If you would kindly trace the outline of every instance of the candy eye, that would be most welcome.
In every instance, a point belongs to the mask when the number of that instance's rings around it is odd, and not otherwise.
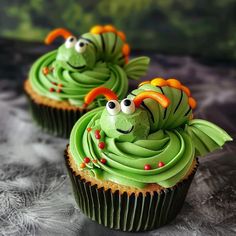
[[[110,115],[115,115],[119,113],[120,111],[120,105],[118,101],[114,100],[111,100],[107,102],[106,107],[107,110]]]
[[[127,98],[121,101],[121,108],[122,112],[126,114],[130,114],[134,113],[135,109],[135,105],[133,101],[131,99],[127,99]]]
[[[79,40],[78,41],[75,45],[75,49],[78,53],[82,53],[86,50],[87,44],[88,43],[84,40],[81,39]]]
[[[65,43],[65,47],[67,48],[71,48],[75,46],[74,45],[76,44],[76,37],[72,36],[70,36],[66,39]]]

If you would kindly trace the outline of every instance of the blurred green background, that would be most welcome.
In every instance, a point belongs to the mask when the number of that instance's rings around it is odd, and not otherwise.
[[[159,53],[170,54],[192,55],[210,60],[236,61],[236,0],[129,0],[65,0],[0,0],[0,35],[4,37],[16,38],[24,40],[28,40],[41,41],[50,30],[57,27],[64,27],[79,35],[87,31],[95,24],[113,24],[119,29],[123,30],[127,35],[128,41],[133,49],[154,51]]]

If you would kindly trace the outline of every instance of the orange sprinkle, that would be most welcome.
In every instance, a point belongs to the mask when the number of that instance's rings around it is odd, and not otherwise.
[[[104,27],[104,31],[107,32],[116,32],[116,28],[112,25],[105,25]]]
[[[176,79],[168,79],[167,82],[169,86],[174,88],[181,89],[181,83]]]
[[[57,89],[56,91],[57,93],[61,93],[62,91],[62,89]]]
[[[44,67],[43,70],[42,70],[44,75],[47,75],[50,71],[48,67]]]
[[[191,94],[190,89],[187,87],[182,85],[181,88],[187,95],[188,96],[192,95]]]
[[[195,109],[197,105],[197,104],[196,100],[192,97],[189,97],[189,98],[188,102],[190,107],[193,109]]]
[[[63,84],[58,84],[59,87],[63,87]]]
[[[89,132],[93,129],[90,127],[88,127],[87,130]]]
[[[126,36],[124,32],[120,31],[118,31],[117,34],[125,43],[126,40]]]
[[[90,33],[96,34],[100,34],[104,32],[104,27],[99,25],[97,25],[95,26],[90,29]]]
[[[168,85],[166,80],[162,78],[155,78],[151,80],[151,84],[155,86],[160,86],[160,87]]]
[[[57,37],[61,36],[65,39],[72,35],[70,32],[65,29],[61,28],[56,28],[58,29],[55,29],[48,34],[45,39],[45,44],[47,44],[47,45],[52,43]]]
[[[92,160],[93,163],[97,163],[97,160]]]
[[[81,163],[80,166],[80,168],[85,168],[86,166],[86,164],[85,163]]]
[[[122,51],[123,55],[128,56],[130,53],[130,48],[129,44],[125,43],[123,46]]]
[[[139,87],[145,84],[150,84],[150,81],[145,81],[141,82],[138,86]]]

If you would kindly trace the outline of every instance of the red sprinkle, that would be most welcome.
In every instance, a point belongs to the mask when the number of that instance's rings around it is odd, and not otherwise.
[[[105,147],[105,143],[104,142],[100,142],[99,141],[98,146],[100,149],[104,149]]]
[[[89,163],[90,162],[90,158],[86,157],[84,159],[84,163]]]
[[[101,137],[102,136],[98,133],[95,133],[95,137],[96,139],[100,139]]]
[[[58,90],[55,92],[60,93],[63,91],[61,89],[56,89]]]
[[[158,162],[158,167],[163,167],[165,165],[164,162]]]
[[[90,127],[88,127],[87,130],[89,132],[93,129]]]
[[[144,166],[145,171],[146,170],[151,170],[151,165],[147,164]]]
[[[56,90],[54,88],[50,88],[49,90],[50,92],[54,92]]]
[[[85,163],[81,163],[80,166],[80,168],[85,168],[86,167]]]
[[[95,130],[95,135],[98,134],[100,134],[100,130]]]
[[[106,164],[106,159],[105,158],[101,158],[100,161],[102,164]]]
[[[57,85],[57,83],[55,82],[50,82],[54,85]]]

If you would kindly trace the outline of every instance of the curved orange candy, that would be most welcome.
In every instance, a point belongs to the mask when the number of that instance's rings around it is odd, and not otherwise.
[[[61,36],[65,39],[67,39],[70,35],[71,37],[72,33],[65,29],[61,28],[56,28],[58,29],[55,29],[49,33],[46,37],[44,41],[47,45],[52,43],[57,37]]]
[[[116,94],[111,90],[107,88],[103,87],[97,87],[99,88],[95,88],[90,91],[85,97],[84,101],[84,105],[82,106],[86,107],[91,103],[92,103],[95,98],[100,95],[104,95],[107,100],[117,100],[118,98]]]
[[[162,107],[166,108],[170,103],[169,99],[165,96],[162,94],[156,92],[150,91],[145,91],[147,92],[143,92],[137,95],[133,100],[133,103],[134,101],[136,107],[139,107],[141,105],[142,101],[146,99],[146,98],[150,98],[158,102]]]

